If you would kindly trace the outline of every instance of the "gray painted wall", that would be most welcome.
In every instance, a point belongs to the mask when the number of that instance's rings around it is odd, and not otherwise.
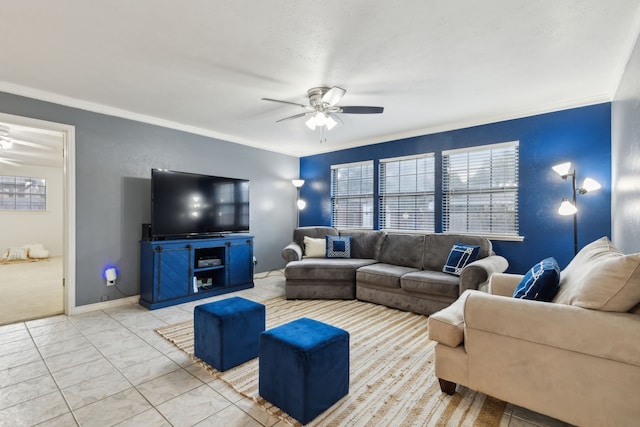
[[[66,124],[75,126],[76,134],[76,306],[100,302],[103,296],[114,299],[139,293],[139,243],[142,224],[150,221],[150,170],[157,168],[247,179],[251,180],[250,189],[250,212],[251,232],[255,237],[254,253],[258,261],[256,273],[285,267],[279,251],[290,241],[295,223],[295,190],[289,181],[299,175],[299,158],[188,133],[4,93],[0,93],[0,112]],[[116,264],[119,269],[118,289],[106,286],[101,274],[107,264]]]
[[[617,247],[625,253],[633,253],[640,252],[640,39],[639,37],[612,102],[612,240]]]

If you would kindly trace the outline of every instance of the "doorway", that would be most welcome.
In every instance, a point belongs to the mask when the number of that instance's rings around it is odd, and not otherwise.
[[[75,130],[73,126],[0,113],[0,135],[4,135],[5,145],[0,151],[0,176],[4,177],[0,193],[2,205],[0,213],[0,250],[5,257],[0,266],[0,287],[3,297],[0,303],[0,325],[65,313],[70,315],[75,308],[75,169],[73,158],[75,146]]]

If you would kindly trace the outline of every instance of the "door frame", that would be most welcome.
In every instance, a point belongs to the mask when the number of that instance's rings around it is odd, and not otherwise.
[[[63,248],[63,289],[64,311],[67,316],[76,313],[76,224],[76,181],[75,158],[75,126],[9,114],[0,113],[0,120],[11,124],[42,129],[59,132],[63,135]]]

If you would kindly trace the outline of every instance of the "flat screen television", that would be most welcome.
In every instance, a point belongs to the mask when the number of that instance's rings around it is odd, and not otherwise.
[[[156,240],[174,238],[187,238],[249,231],[249,180],[197,174],[159,169],[152,169],[151,180],[151,237]]]

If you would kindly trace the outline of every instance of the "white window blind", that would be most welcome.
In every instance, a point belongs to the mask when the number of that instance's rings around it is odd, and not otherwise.
[[[391,230],[419,230],[429,232],[434,232],[435,157],[433,153],[414,156],[386,159],[381,159],[379,166],[379,228]]]
[[[12,176],[0,176],[0,211],[46,211],[46,179],[39,178]]]
[[[519,141],[442,152],[443,153],[442,187],[443,191],[443,231],[448,232],[470,233],[487,235],[508,236],[518,235],[519,231],[518,219]]]
[[[373,161],[339,165],[332,165],[331,184],[332,226],[338,228],[354,228],[373,229]]]

